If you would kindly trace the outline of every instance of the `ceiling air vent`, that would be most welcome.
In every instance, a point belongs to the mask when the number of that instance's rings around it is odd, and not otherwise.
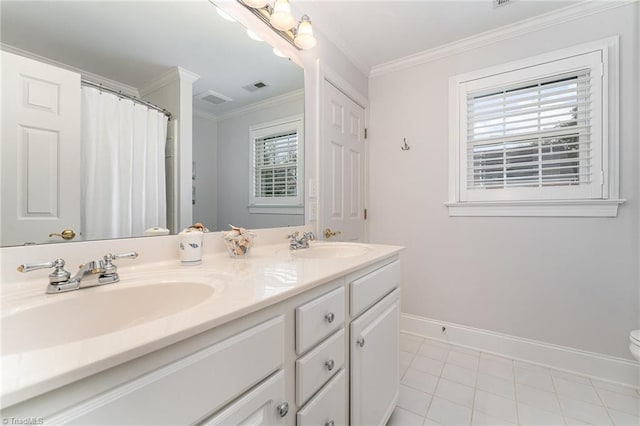
[[[232,98],[221,94],[212,90],[208,90],[193,96],[197,99],[211,103],[215,105],[219,105],[223,103],[232,101]]]
[[[494,3],[494,7],[498,7],[503,6],[507,4],[512,2],[512,0],[494,0],[493,3]]]
[[[269,86],[265,83],[261,81],[259,81],[252,84],[244,86],[242,88],[250,92],[253,92],[259,89],[261,89]]]

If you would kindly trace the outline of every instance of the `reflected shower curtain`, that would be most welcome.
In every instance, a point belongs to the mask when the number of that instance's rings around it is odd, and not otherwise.
[[[82,136],[81,149],[82,233],[85,240],[142,236],[147,228],[157,226],[166,227],[165,163],[164,158],[167,127],[167,118],[164,114],[127,99],[120,99],[116,96],[90,87],[82,86]]]

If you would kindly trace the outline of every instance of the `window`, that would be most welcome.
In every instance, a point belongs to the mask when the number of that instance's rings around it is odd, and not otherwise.
[[[534,215],[609,216],[617,214],[617,159],[610,158],[617,152],[617,141],[609,141],[609,127],[608,95],[616,95],[608,87],[609,47],[613,40],[597,45],[584,46],[490,69],[450,78],[451,122],[451,168],[449,209],[451,215]]]
[[[250,128],[251,140],[251,172],[250,195],[250,209],[251,213],[303,214],[303,198],[302,183],[304,157],[303,152],[304,139],[303,132],[303,116],[296,116],[274,122],[259,124]]]

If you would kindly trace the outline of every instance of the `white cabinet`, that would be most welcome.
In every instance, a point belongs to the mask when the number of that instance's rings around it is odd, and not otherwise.
[[[351,357],[351,425],[380,425],[387,421],[396,404],[399,392],[399,296],[400,290],[396,289],[375,305],[351,323],[351,340],[350,345]]]
[[[140,377],[110,391],[83,402],[48,420],[52,424],[77,424],[81,425],[104,424],[168,425],[194,423],[210,415],[282,367],[284,360],[284,316],[274,318]],[[260,353],[259,357],[251,356]]]
[[[372,426],[385,424],[395,406],[399,392],[399,262],[392,258],[365,267],[340,278],[281,301],[274,305],[202,332],[189,338],[34,398],[4,409],[1,415],[16,418],[27,417],[33,412],[43,413],[50,424],[119,424],[269,425]]]
[[[289,409],[288,403],[284,401],[285,397],[285,384],[283,371],[280,371],[250,391],[228,407],[209,419],[202,423],[202,426],[217,426],[236,425],[259,426],[278,426],[284,424],[284,418],[287,414]]]

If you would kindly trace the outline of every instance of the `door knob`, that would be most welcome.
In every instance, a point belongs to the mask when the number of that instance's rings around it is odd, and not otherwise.
[[[65,240],[72,240],[76,235],[76,233],[71,229],[64,229],[62,232],[58,233],[50,233],[49,236],[50,237],[58,236]]]
[[[324,235],[325,239],[329,239],[331,237],[338,235],[342,234],[341,233],[340,231],[333,231],[329,228],[326,228],[324,231]]]

